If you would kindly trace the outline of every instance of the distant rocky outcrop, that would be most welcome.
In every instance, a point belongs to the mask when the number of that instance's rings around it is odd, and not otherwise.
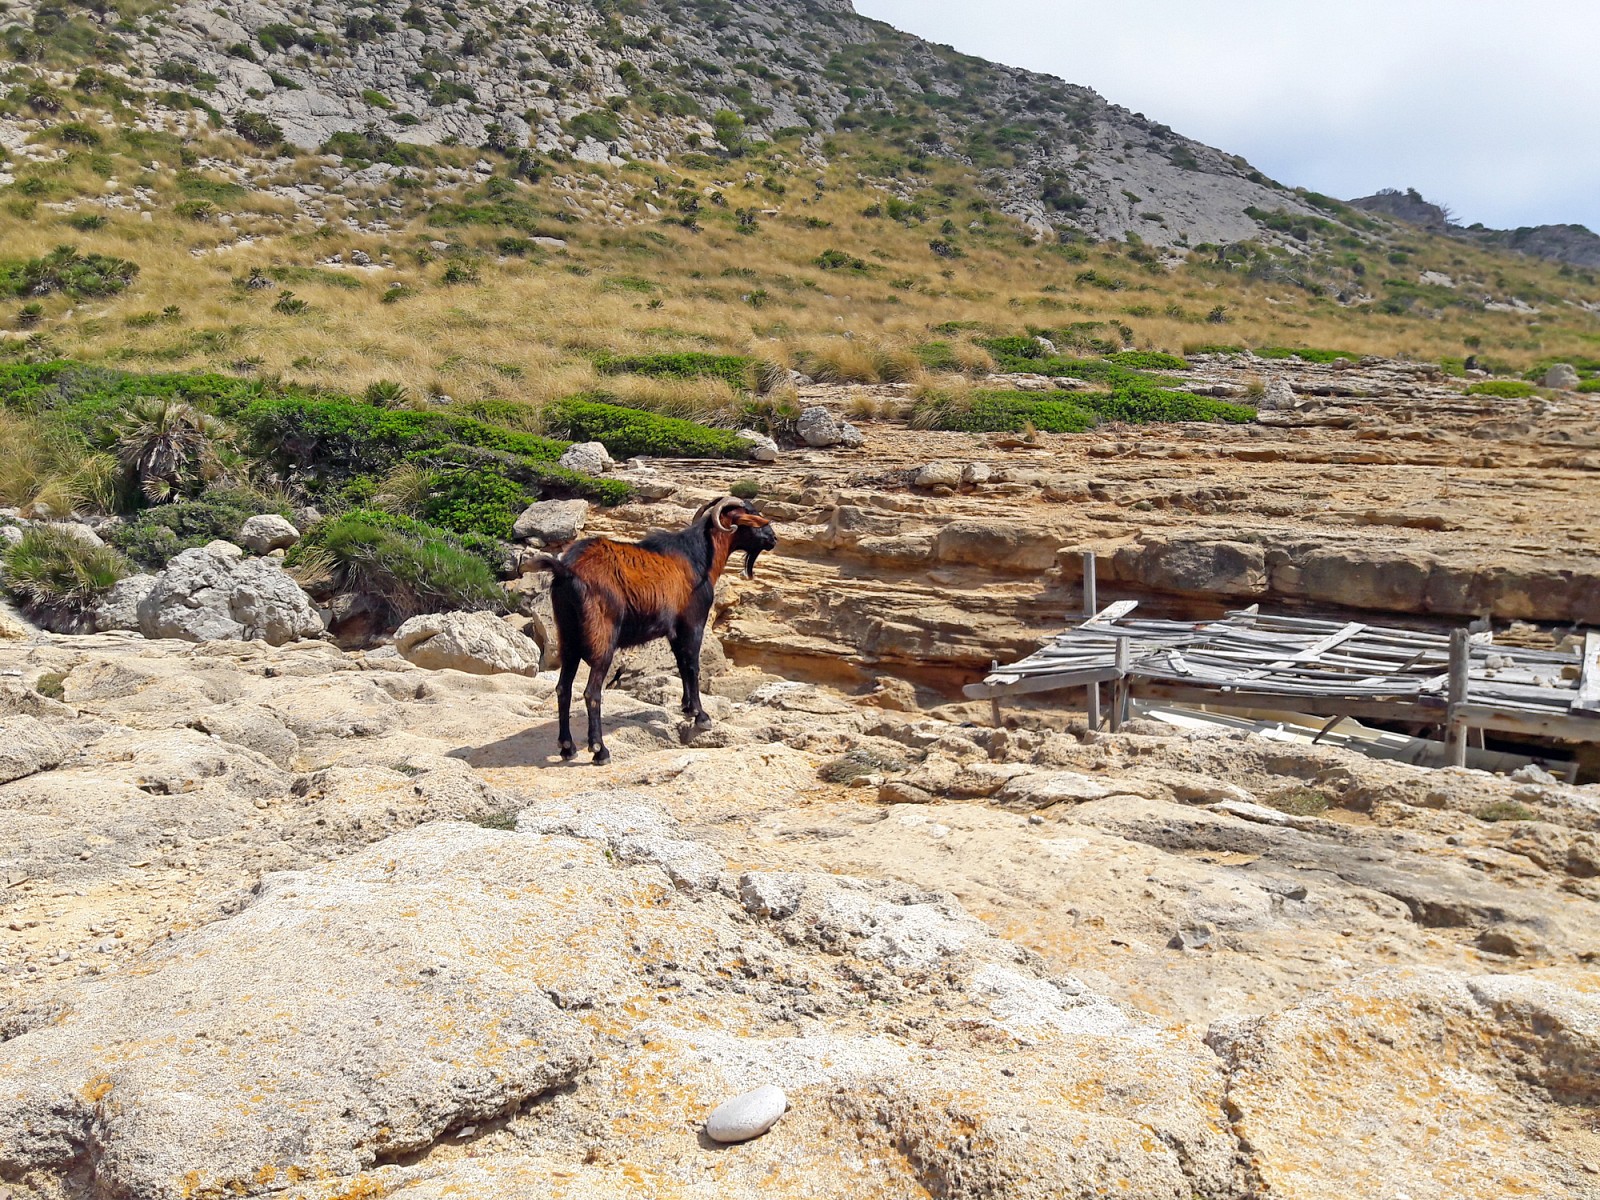
[[[1454,223],[1449,207],[1428,201],[1414,187],[1404,190],[1384,189],[1373,195],[1349,201],[1352,206],[1421,227],[1433,232],[1502,249],[1507,249],[1533,257],[1584,267],[1600,267],[1600,236],[1581,224],[1551,224],[1507,230],[1490,229],[1480,224],[1464,226]]]

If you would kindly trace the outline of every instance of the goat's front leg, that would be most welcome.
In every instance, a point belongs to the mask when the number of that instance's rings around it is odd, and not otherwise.
[[[570,714],[573,686],[581,660],[575,653],[569,657],[563,656],[558,683],[558,748],[562,759],[570,759],[576,754],[577,748],[572,737],[570,725]]]
[[[610,754],[603,741],[602,724],[602,696],[606,679],[615,651],[611,650],[592,659],[584,696],[588,720],[588,747],[593,753],[593,764],[603,765],[610,761]]]
[[[672,640],[672,644],[683,686],[682,712],[693,717],[696,725],[703,727],[711,724],[710,717],[704,712],[699,686],[701,654],[704,630],[702,624],[680,626]]]

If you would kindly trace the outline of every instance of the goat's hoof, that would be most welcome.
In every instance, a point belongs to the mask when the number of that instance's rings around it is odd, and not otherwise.
[[[575,744],[564,744],[559,747],[559,752],[561,760],[569,760],[575,756],[577,752],[577,748]]]
[[[608,749],[602,746],[599,750],[595,751],[592,760],[592,765],[601,766],[608,764],[611,759],[611,755]]]
[[[694,714],[694,725],[698,728],[708,728],[713,724],[712,719],[704,712]]]

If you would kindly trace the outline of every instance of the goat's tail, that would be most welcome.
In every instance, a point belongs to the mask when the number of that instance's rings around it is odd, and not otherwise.
[[[549,555],[537,555],[529,561],[530,570],[549,570],[558,580],[574,578],[574,572],[570,566],[557,557]]]

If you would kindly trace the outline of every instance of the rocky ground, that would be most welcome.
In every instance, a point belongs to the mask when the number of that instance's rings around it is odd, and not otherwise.
[[[1072,438],[971,438],[863,418],[864,448],[792,452],[767,465],[631,464],[642,501],[589,519],[589,532],[671,524],[742,475],[758,479],[783,539],[750,579],[724,578],[705,659],[711,728],[698,731],[675,712],[677,685],[661,649],[633,655],[606,701],[610,766],[555,759],[553,679],[517,627],[418,622],[392,648],[53,635],[0,625],[0,1194],[11,1200],[81,1197],[809,1196],[960,1197],[1600,1197],[1600,786],[1401,766],[1231,731],[1202,736],[1139,719],[1114,736],[1040,703],[995,729],[957,686],[1077,610],[1077,552],[1101,553],[1103,593],[1161,606],[1319,605],[1421,621],[1491,612],[1546,641],[1592,616],[1599,418],[1593,399],[1481,401],[1394,364],[1278,371],[1214,360],[1196,369],[1197,383],[1221,393],[1271,383],[1264,426],[1107,430]],[[766,1083],[785,1089],[790,1112],[759,1141],[719,1147],[702,1128],[721,1100]],[[494,676],[420,666],[474,665],[503,634]],[[870,410],[840,390],[810,389],[806,399]]]

